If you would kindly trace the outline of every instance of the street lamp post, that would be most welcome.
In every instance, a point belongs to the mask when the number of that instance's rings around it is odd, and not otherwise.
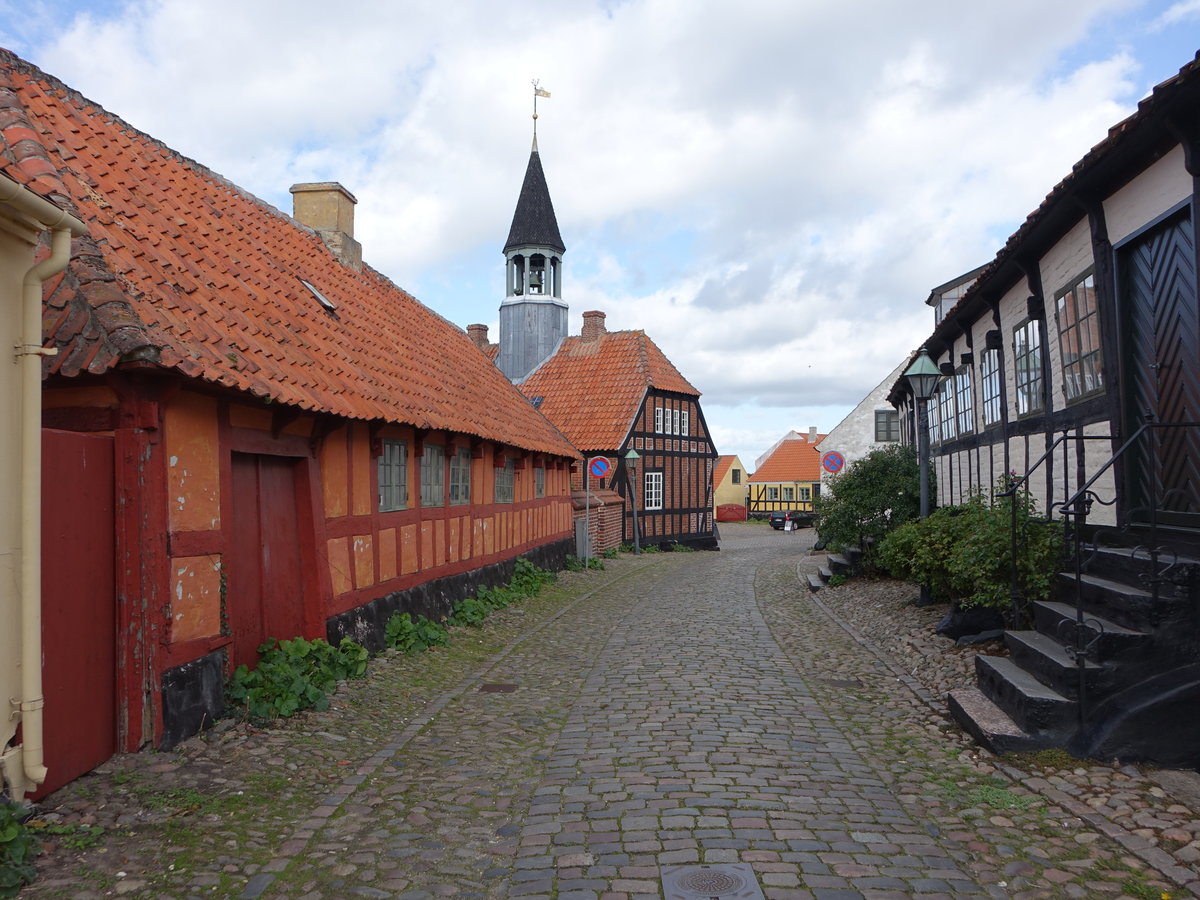
[[[624,458],[628,466],[630,475],[631,501],[634,549],[635,555],[640,555],[640,547],[637,511],[637,497],[636,484],[637,466],[640,456],[635,449],[631,448]]]
[[[917,358],[904,374],[912,390],[916,404],[916,423],[918,447],[920,499],[920,518],[925,519],[929,513],[929,441],[927,417],[928,413],[927,406],[934,393],[941,378],[941,372],[929,356],[926,347],[921,347]],[[931,603],[927,585],[922,584],[919,604],[924,606]]]

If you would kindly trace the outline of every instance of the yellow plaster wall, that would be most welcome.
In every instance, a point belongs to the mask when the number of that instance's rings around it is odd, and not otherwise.
[[[398,575],[397,562],[397,531],[393,528],[381,530],[379,536],[379,581],[384,582],[394,578]]]
[[[220,528],[219,442],[216,415],[217,407],[215,399],[183,391],[168,408],[165,415],[164,438],[168,470],[169,522],[172,531],[208,531]]]
[[[176,558],[171,561],[172,574],[171,641],[178,642],[214,636],[220,633],[220,583],[221,563],[219,555],[204,555],[195,557]]]
[[[359,589],[375,583],[374,570],[373,539],[370,534],[353,536],[353,552],[355,572],[355,584]]]
[[[353,588],[351,558],[348,538],[335,538],[327,541],[327,552],[330,571],[332,592],[334,596],[347,592]]]
[[[414,523],[401,527],[401,574],[410,574],[416,571],[418,567],[417,552],[417,544],[418,540],[417,527]]]
[[[373,510],[375,503],[371,488],[371,473],[372,459],[370,453],[368,426],[356,423],[352,428],[351,462],[353,497],[352,502],[352,514],[357,515],[369,515]],[[415,467],[410,464],[410,474]]]

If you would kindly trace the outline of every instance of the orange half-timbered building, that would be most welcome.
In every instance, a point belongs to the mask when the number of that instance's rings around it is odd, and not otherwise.
[[[394,610],[440,615],[479,586],[506,580],[518,555],[553,566],[570,550],[570,470],[578,452],[471,343],[465,334],[365,264],[353,235],[353,196],[337,184],[295,185],[296,217],[289,217],[127,124],[12,54],[0,50],[0,172],[83,220],[89,233],[75,239],[68,270],[46,283],[44,297],[44,402],[43,595],[47,792],[120,750],[173,744],[221,714],[223,680],[234,665],[256,661],[258,644],[270,637],[351,637],[378,650],[384,624]],[[18,722],[0,719],[0,749],[19,741]]]

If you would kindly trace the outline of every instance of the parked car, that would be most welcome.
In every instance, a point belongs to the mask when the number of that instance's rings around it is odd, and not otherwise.
[[[782,530],[789,520],[792,524],[792,529],[796,529],[811,526],[813,522],[813,515],[809,512],[791,510],[787,511],[773,511],[769,518],[770,525],[777,530]]]

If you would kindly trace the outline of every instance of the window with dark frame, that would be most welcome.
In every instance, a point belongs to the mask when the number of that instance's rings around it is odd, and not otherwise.
[[[445,477],[446,469],[444,448],[439,445],[424,444],[422,448],[422,454],[420,464],[420,498],[422,507],[442,507],[446,505]]]
[[[535,498],[544,498],[545,494],[545,468],[541,466],[534,467],[535,483]]]
[[[1014,328],[1013,337],[1014,350],[1013,354],[1016,394],[1016,410],[1018,417],[1040,412],[1043,408],[1042,367],[1040,332],[1037,319],[1030,318]]]
[[[940,434],[940,440],[945,441],[953,440],[957,436],[954,400],[954,386],[953,379],[947,377],[941,384],[931,404],[936,404],[938,411],[938,419]]]
[[[900,441],[899,418],[899,411],[893,410],[875,410],[875,442],[896,442]]]
[[[1056,314],[1062,360],[1063,390],[1068,402],[1103,390],[1101,347],[1094,275],[1089,272],[1056,296]]]
[[[450,468],[450,488],[449,501],[451,505],[464,505],[470,503],[471,485],[471,453],[469,449],[463,448],[457,448],[451,459]]]
[[[1001,419],[1000,384],[1000,350],[996,348],[985,349],[981,357],[980,370],[982,410],[983,423],[985,427],[998,423]]]
[[[379,501],[379,512],[407,509],[408,501],[407,467],[408,457],[408,443],[402,440],[384,439],[382,443],[382,451],[377,462]]]
[[[971,380],[971,370],[969,366],[964,365],[957,370],[953,379],[954,385],[955,403],[957,414],[957,431],[959,435],[973,433],[974,426],[973,394]]]
[[[731,470],[731,478],[732,484],[740,484],[741,482],[742,471],[736,467]]]

